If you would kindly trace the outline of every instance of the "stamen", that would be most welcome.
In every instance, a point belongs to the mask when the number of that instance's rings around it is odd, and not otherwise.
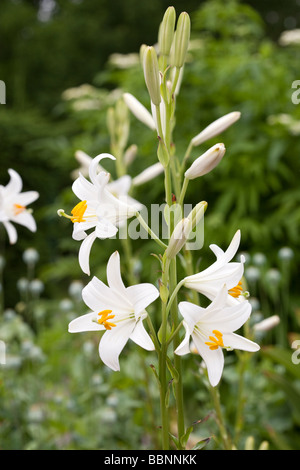
[[[78,223],[83,222],[85,222],[89,217],[89,219],[94,218],[97,216],[95,215],[87,215],[83,218],[85,213],[87,209],[87,201],[85,200],[79,203],[72,209],[71,214],[73,215],[67,215],[63,209],[58,209],[57,213],[60,217],[64,217],[70,219],[73,223],[78,222]]]
[[[87,205],[86,200],[79,202],[72,210],[71,213],[72,215],[71,220],[73,223],[78,222],[85,222],[85,219],[84,221],[83,216],[87,208]]]
[[[20,214],[21,213],[25,210],[26,210],[26,206],[25,206],[18,204],[15,203],[13,206],[14,208],[14,214],[15,216]]]
[[[228,291],[228,292],[232,297],[236,298],[242,295],[243,290],[242,285],[242,283],[243,282],[239,281],[238,285]]]
[[[223,334],[217,330],[213,330],[212,332],[215,336],[216,337],[210,336],[209,335],[209,340],[210,338],[211,342],[205,342],[205,343],[211,350],[215,350],[219,348],[217,347],[224,347],[223,339]]]
[[[97,314],[101,317],[97,320],[98,323],[103,325],[107,330],[111,330],[112,327],[116,327],[117,325],[108,321],[109,320],[113,319],[115,316],[116,315],[108,315],[113,312],[111,311],[113,310],[104,310],[100,312]]]

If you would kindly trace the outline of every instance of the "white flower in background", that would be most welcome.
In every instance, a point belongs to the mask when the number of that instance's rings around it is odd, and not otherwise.
[[[8,172],[10,176],[10,180],[6,186],[0,185],[0,222],[2,222],[8,234],[10,244],[16,243],[17,239],[17,232],[12,222],[25,226],[32,232],[36,232],[36,223],[30,211],[27,206],[39,198],[39,193],[35,191],[30,191],[22,192],[23,183],[19,174],[14,169],[9,169]]]
[[[300,29],[294,29],[290,30],[287,30],[282,32],[279,38],[279,41],[278,41],[281,46],[298,45],[300,44]]]
[[[179,302],[179,308],[180,312],[184,319],[184,324],[186,331],[186,335],[182,342],[175,351],[176,354],[183,355],[190,352],[190,347],[189,343],[191,338],[198,352],[206,364],[209,380],[212,386],[216,386],[220,381],[224,365],[224,357],[222,349],[239,349],[254,352],[259,350],[259,345],[241,336],[234,333],[237,330],[247,321],[251,313],[251,306],[249,302],[243,302],[230,306],[227,305],[228,289],[225,284],[221,289],[216,297],[208,307],[204,308],[189,302]]]
[[[99,155],[93,159],[89,167],[89,175],[91,182],[87,180],[82,174],[73,182],[72,189],[75,194],[81,201],[71,211],[71,216],[67,215],[61,208],[58,212],[59,215],[69,218],[74,223],[72,237],[76,240],[83,240],[79,252],[79,263],[83,272],[90,275],[89,262],[89,257],[91,248],[96,238],[104,239],[114,237],[118,231],[118,227],[123,224],[126,219],[135,215],[136,210],[135,206],[131,206],[114,196],[107,188],[110,176],[110,174],[104,171],[97,172],[97,168],[100,161],[104,158],[116,159],[112,155],[105,153]],[[89,234],[85,233],[90,229],[95,229]]]
[[[73,320],[69,325],[69,332],[73,333],[87,331],[106,331],[101,338],[99,346],[99,355],[103,362],[114,371],[120,370],[119,360],[119,356],[129,339],[130,339],[140,346],[147,350],[154,350],[153,342],[143,326],[143,321],[147,316],[146,308],[159,297],[159,292],[153,284],[145,283],[131,286],[126,288],[121,278],[119,253],[117,251],[111,255],[107,265],[107,278],[108,286],[106,285],[95,276],[82,291],[83,300],[92,312],[79,317]]]
[[[227,302],[230,304],[235,304],[237,300],[244,300],[242,285],[241,279],[243,275],[245,258],[241,255],[241,262],[230,262],[237,252],[240,242],[241,234],[239,229],[234,236],[229,246],[225,252],[221,248],[214,244],[210,245],[210,248],[218,259],[210,266],[206,269],[200,272],[185,278],[184,283],[185,287],[196,290],[212,300],[216,297],[223,285],[226,284],[228,291],[228,297]]]

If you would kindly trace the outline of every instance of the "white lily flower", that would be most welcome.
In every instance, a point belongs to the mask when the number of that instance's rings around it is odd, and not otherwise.
[[[130,339],[140,346],[149,351],[154,350],[154,345],[149,335],[146,331],[143,325],[143,321],[147,316],[146,308],[159,297],[159,292],[153,284],[145,283],[131,286],[126,288],[123,283],[120,271],[120,257],[117,251],[111,255],[107,265],[107,278],[108,286],[106,285],[95,276],[82,291],[83,300],[92,312],[79,317],[70,322],[69,327],[69,332],[73,333],[87,331],[101,331],[106,330],[99,343],[99,355],[103,362],[110,368],[115,371],[120,370],[119,360],[119,356],[129,339]]]
[[[107,190],[112,194],[118,199],[132,207],[132,211],[138,211],[142,210],[143,206],[142,204],[130,196],[129,195],[130,188],[133,184],[132,178],[128,175],[124,175],[116,180],[109,182],[106,186]],[[75,151],[75,157],[80,164],[80,168],[73,173],[74,176],[78,177],[80,174],[84,176],[89,176],[89,168],[93,160],[91,156],[80,150]],[[102,166],[98,164],[97,169],[98,172],[107,172]]]
[[[33,202],[39,197],[39,193],[35,191],[31,191],[21,192],[23,185],[20,175],[13,169],[9,169],[8,172],[10,176],[10,180],[6,186],[0,185],[0,222],[2,222],[8,234],[10,244],[15,244],[17,240],[17,231],[12,222],[25,226],[32,232],[36,232],[36,223],[31,213],[26,207]]]
[[[58,211],[58,215],[68,217],[74,223],[72,237],[76,240],[83,240],[79,252],[79,263],[83,272],[90,275],[89,262],[89,257],[92,246],[96,238],[104,239],[114,237],[118,231],[118,227],[123,224],[126,219],[133,216],[136,212],[136,206],[131,206],[114,196],[107,188],[110,174],[103,171],[97,172],[97,168],[100,161],[104,158],[116,159],[112,155],[105,153],[99,155],[93,159],[89,167],[90,182],[81,174],[73,183],[72,188],[75,195],[82,201],[75,206],[71,212],[72,216],[66,215],[62,209]],[[88,236],[86,232],[90,229],[94,229]]]
[[[248,319],[251,313],[251,306],[249,302],[244,302],[238,303],[232,306],[227,306],[228,288],[225,284],[221,289],[216,297],[208,307],[204,308],[189,302],[179,302],[179,308],[180,312],[184,319],[184,326],[186,330],[186,335],[182,342],[174,352],[178,355],[183,355],[190,352],[190,347],[189,343],[191,337],[198,352],[206,364],[209,380],[212,386],[216,386],[220,381],[224,365],[224,357],[222,349],[237,349],[254,352],[260,349],[259,345],[235,333]]]
[[[237,252],[240,242],[241,234],[239,229],[234,236],[229,246],[225,252],[221,248],[214,244],[210,245],[210,249],[213,251],[217,258],[217,259],[213,264],[203,271],[187,277],[184,280],[184,285],[188,288],[196,290],[212,300],[214,299],[224,284],[226,284],[228,289],[228,303],[235,304],[237,299],[244,300],[242,289],[241,280],[243,275],[245,258],[242,254],[239,262],[230,262]]]

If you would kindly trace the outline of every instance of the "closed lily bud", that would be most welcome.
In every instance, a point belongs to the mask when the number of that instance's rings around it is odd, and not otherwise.
[[[199,202],[192,210],[189,214],[188,217],[191,221],[192,225],[192,228],[193,230],[204,216],[204,214],[206,211],[208,205],[206,201],[201,201],[203,202]]]
[[[184,245],[187,241],[189,236],[192,229],[192,221],[188,218],[184,218],[176,225],[172,234],[170,240],[168,247],[166,251],[166,257],[170,259],[174,258]]]
[[[270,317],[269,317],[254,325],[254,327],[253,327],[255,332],[262,332],[268,331],[272,329],[277,326],[280,322],[280,318],[278,315],[274,315]]]
[[[224,156],[226,150],[223,142],[215,145],[208,150],[202,155],[195,160],[191,166],[185,173],[185,177],[190,180],[194,179],[198,177],[206,174],[213,170],[218,164]]]
[[[144,60],[143,62],[144,68],[144,72],[145,80],[152,103],[157,106],[161,103],[160,84],[160,80],[158,62],[157,55],[155,50],[153,46],[149,46],[144,52],[143,56]]]
[[[128,93],[124,93],[123,98],[126,104],[130,110],[135,116],[139,121],[143,123],[152,130],[156,130],[156,126],[153,118],[151,113],[143,106],[143,104],[138,101],[132,94]]]
[[[189,43],[190,37],[191,24],[189,15],[185,12],[182,12],[179,17],[177,24],[176,33],[174,37],[174,46],[173,44],[174,49],[172,55],[172,61],[171,65],[180,68],[184,65],[187,51]]]
[[[176,16],[175,8],[171,6],[167,9],[165,13],[160,27],[159,36],[159,48],[160,54],[167,56],[169,54],[173,39],[174,35]]]
[[[218,135],[225,130],[239,119],[242,113],[236,111],[225,115],[218,119],[213,122],[209,125],[202,131],[191,140],[193,146],[197,146],[210,139]]]

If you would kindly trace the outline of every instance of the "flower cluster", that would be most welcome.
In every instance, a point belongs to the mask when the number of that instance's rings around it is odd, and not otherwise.
[[[226,151],[224,143],[218,143],[201,154],[186,170],[186,163],[193,149],[223,132],[240,118],[239,111],[233,111],[218,119],[192,138],[182,162],[177,161],[171,146],[176,97],[179,92],[190,38],[190,19],[186,12],[180,14],[175,31],[176,17],[174,7],[169,7],[166,12],[160,27],[158,46],[159,56],[153,46],[142,46],[140,54],[144,76],[150,99],[150,111],[130,93],[124,93],[123,101],[134,116],[156,133],[158,138],[157,164],[146,170],[152,177],[164,171],[167,208],[171,208],[174,201],[172,195],[172,176],[174,191],[180,209],[176,224],[166,217],[170,230],[170,238],[167,245],[155,237],[164,251],[161,256],[163,277],[158,281],[159,291],[153,284],[145,283],[125,287],[121,277],[120,257],[118,252],[111,254],[107,266],[107,285],[94,276],[82,292],[83,300],[91,311],[72,321],[69,326],[69,332],[94,331],[105,331],[99,343],[99,355],[103,362],[113,370],[119,370],[119,356],[129,338],[148,351],[156,349],[160,356],[162,344],[171,344],[166,332],[169,320],[177,336],[177,345],[174,352],[178,357],[190,352],[190,339],[206,364],[209,381],[213,387],[219,383],[224,365],[223,350],[239,349],[257,352],[259,345],[235,333],[248,319],[251,313],[251,304],[247,299],[248,293],[243,291],[244,256],[237,262],[233,260],[240,246],[241,232],[237,231],[226,251],[214,244],[209,245],[217,260],[201,272],[187,274],[177,285],[171,283],[170,270],[179,252],[184,249],[184,255],[189,256],[187,242],[192,231],[202,218],[207,207],[206,201],[200,202],[188,217],[182,217],[185,192],[190,181],[202,177],[216,168],[224,157]],[[120,227],[131,217],[137,217],[142,225],[147,226],[140,214],[142,204],[128,195],[132,182],[130,175],[124,175],[114,182],[110,182],[110,174],[99,165],[101,160],[105,158],[116,160],[113,155],[105,153],[92,158],[81,152],[76,155],[82,166],[72,188],[74,193],[80,200],[68,216],[62,209],[57,212],[73,221],[73,239],[82,241],[79,251],[79,264],[84,272],[90,276],[89,260],[91,248],[95,240],[115,237]],[[162,322],[158,336],[145,309],[160,296],[162,303]],[[198,303],[188,301],[176,302],[181,286],[206,297],[210,303],[205,309]],[[112,135],[116,123],[111,112],[109,123]],[[178,342],[180,326],[185,328],[185,337]],[[151,329],[151,336],[144,327],[143,321],[147,318]],[[128,126],[121,119],[118,124],[127,134]],[[168,313],[176,308],[175,316],[170,321]],[[183,319],[182,323],[174,320],[179,313]],[[143,174],[134,179],[143,181]]]

